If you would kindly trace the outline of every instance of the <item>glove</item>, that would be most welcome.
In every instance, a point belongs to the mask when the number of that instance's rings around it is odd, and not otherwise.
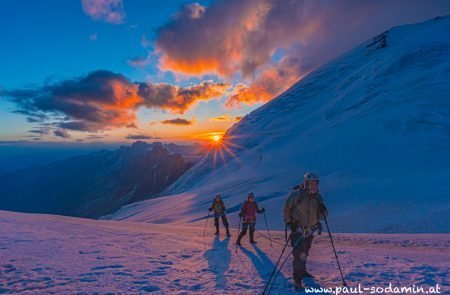
[[[296,223],[290,222],[286,223],[286,225],[292,230],[290,231],[294,231],[292,232],[296,231],[297,228],[295,224]]]
[[[325,214],[327,210],[326,206],[322,203],[320,204],[319,205],[319,213],[321,213],[322,215],[326,215]]]
[[[212,211],[212,208],[207,209],[210,211]]]
[[[265,208],[264,207],[261,209],[261,213],[264,213],[265,212]]]
[[[239,213],[239,217],[242,218],[242,213]]]

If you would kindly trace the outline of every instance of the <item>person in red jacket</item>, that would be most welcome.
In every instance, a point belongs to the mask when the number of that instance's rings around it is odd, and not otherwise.
[[[239,216],[242,220],[242,230],[240,233],[236,242],[237,245],[241,245],[241,238],[246,235],[247,229],[249,229],[250,244],[257,244],[254,240],[254,235],[256,220],[256,213],[260,214],[265,212],[265,209],[262,207],[260,210],[255,200],[253,192],[249,192],[247,201],[245,201],[241,209]]]

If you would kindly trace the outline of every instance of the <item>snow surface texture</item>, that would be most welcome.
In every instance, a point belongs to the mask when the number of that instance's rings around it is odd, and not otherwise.
[[[229,210],[229,218],[236,224],[238,211],[248,192],[253,190],[259,203],[267,208],[267,217],[271,228],[283,229],[281,213],[284,201],[293,186],[301,182],[303,173],[313,170],[321,175],[321,191],[330,212],[330,224],[339,232],[421,233],[426,232],[450,232],[450,81],[450,17],[441,17],[422,23],[397,27],[381,34],[311,73],[277,98],[249,114],[227,131],[223,140],[229,149],[217,153],[216,162],[212,153],[195,165],[165,192],[166,197],[126,206],[107,218],[162,223],[194,224],[204,219],[211,201],[216,193],[221,193]]]
[[[136,293],[153,292],[157,294],[254,294],[261,293],[282,248],[283,236],[282,232],[272,232],[274,247],[258,231],[256,235],[257,245],[251,247],[246,236],[243,240],[243,246],[235,253],[234,239],[237,231],[232,230],[233,238],[214,237],[211,222],[206,237],[202,238],[203,228],[148,224],[135,222],[100,221],[50,215],[29,214],[0,211],[0,292],[39,294],[107,293],[111,292]],[[354,286],[361,282],[365,287],[376,286],[385,286],[391,282],[395,286],[424,286],[441,285],[444,294],[450,290],[448,267],[448,247],[450,235],[446,234],[416,235],[368,234],[336,234],[335,243],[348,286]],[[328,237],[324,234],[315,238],[308,262],[308,268],[317,278],[305,280],[308,286],[335,287],[341,283],[333,253]],[[274,283],[272,294],[288,294],[293,292],[291,273],[291,257]]]

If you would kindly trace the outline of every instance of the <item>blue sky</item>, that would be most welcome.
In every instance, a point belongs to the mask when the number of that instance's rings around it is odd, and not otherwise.
[[[126,15],[121,24],[113,24],[103,21],[94,20],[85,13],[79,0],[71,1],[44,0],[46,1],[1,1],[0,6],[0,25],[3,44],[0,48],[0,63],[3,67],[0,71],[0,88],[17,88],[36,87],[48,81],[55,81],[84,75],[92,71],[103,69],[123,74],[133,81],[143,81],[162,82],[186,86],[201,80],[195,77],[176,80],[172,73],[161,73],[156,66],[156,57],[144,67],[131,67],[128,61],[137,58],[144,58],[154,50],[152,41],[155,37],[155,31],[184,5],[190,1],[171,0],[167,1],[127,1],[124,6]],[[0,136],[6,140],[20,140],[34,124],[27,123],[24,116],[12,112],[16,106],[5,99],[0,99],[0,124],[8,127],[0,131]],[[199,107],[197,111],[188,111],[184,117],[191,119],[208,118],[212,116],[218,116],[223,113],[218,102],[211,102]],[[144,121],[157,121],[167,117],[166,112],[145,109],[139,111]],[[238,116],[243,111],[238,111],[234,114]],[[206,5],[209,1],[200,1]],[[224,126],[219,126],[221,132]]]
[[[145,78],[146,73],[131,67],[127,64],[127,59],[145,55],[146,51],[141,44],[142,35],[152,38],[153,32],[160,26],[185,3],[190,1],[159,1],[156,6],[154,1],[132,1],[126,2],[126,18],[124,24],[112,24],[93,20],[83,12],[81,1],[75,0],[63,1],[53,0],[43,1],[1,1],[0,24],[3,44],[0,48],[0,61],[3,69],[0,73],[0,82],[10,87],[20,87],[24,85],[42,83],[50,77],[59,78],[65,78],[80,75],[99,69],[107,69],[127,75],[133,79],[138,80]],[[91,40],[91,36],[96,36],[95,41]],[[150,75],[155,71],[149,70]]]

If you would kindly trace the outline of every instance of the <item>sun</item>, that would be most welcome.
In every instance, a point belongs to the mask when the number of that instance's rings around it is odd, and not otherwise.
[[[221,138],[221,136],[219,135],[213,135],[212,138],[213,141],[217,143],[220,142]]]

